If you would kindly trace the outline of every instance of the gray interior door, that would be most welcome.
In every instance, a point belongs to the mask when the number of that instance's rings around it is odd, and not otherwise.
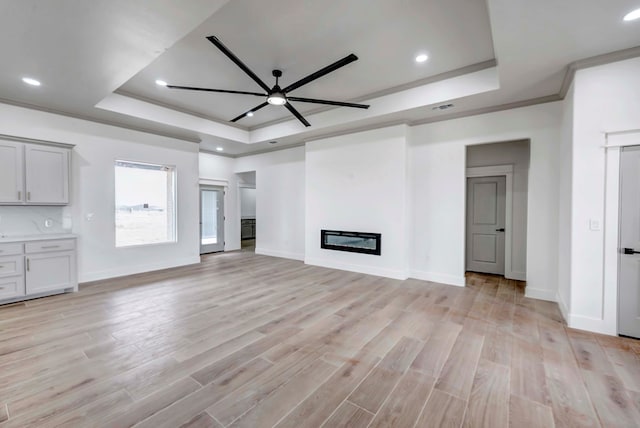
[[[494,177],[467,178],[467,218],[466,241],[466,271],[499,274],[504,274],[505,254],[505,211],[506,177],[502,176]]]
[[[200,235],[200,254],[215,252],[224,251],[224,192],[223,188],[207,186],[200,186],[200,205],[201,209],[200,228],[201,232]]]
[[[640,338],[640,146],[624,148],[621,155],[620,230],[619,283],[619,334]]]

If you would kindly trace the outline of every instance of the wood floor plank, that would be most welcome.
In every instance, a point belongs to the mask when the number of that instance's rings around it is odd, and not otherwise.
[[[383,406],[377,414],[369,427],[374,428],[392,427],[397,428],[412,428],[416,422],[425,403],[435,383],[435,378],[420,372],[413,370],[408,370],[397,385]]]
[[[204,412],[199,414],[189,421],[184,424],[179,427],[181,428],[223,428],[223,426],[219,423],[211,416]]]
[[[468,403],[464,424],[465,427],[483,427],[487,428],[508,426],[509,414],[509,410],[506,404],[509,400],[510,390],[510,369],[506,366],[494,363],[490,361],[481,359],[477,368],[471,393]]]
[[[311,266],[298,261],[263,256],[244,250],[203,256],[200,264],[84,284],[78,293],[59,295],[14,305],[0,306],[0,426],[50,426],[54,425],[140,427],[219,426],[233,424],[243,426],[311,427],[368,424],[372,426],[456,426],[466,425],[525,426],[640,426],[640,346],[637,341],[567,329],[556,304],[523,297],[526,283],[472,272],[466,275],[467,287],[455,287],[413,279],[403,281]]]
[[[611,376],[606,374],[582,369],[581,373],[599,418],[604,427],[632,427],[637,426],[640,421],[640,413],[635,407],[632,400],[628,395],[620,379],[615,376]]]
[[[223,399],[208,408],[207,412],[224,425],[227,426],[251,409],[261,403],[277,390],[307,369],[311,369],[311,378],[317,370],[321,375],[336,368],[320,359],[321,354],[313,351],[307,351],[303,349],[293,354],[286,359],[274,365],[239,388],[226,395]],[[307,376],[303,376],[303,381],[307,381]]]
[[[194,392],[200,388],[200,384],[188,376],[141,400],[137,401],[132,405],[124,408],[119,412],[108,419],[104,419],[105,426],[128,428],[152,416],[161,410],[188,395]]]
[[[237,419],[229,426],[253,428],[262,427],[271,427],[287,414],[325,381],[331,374],[337,370],[335,366],[318,359],[294,377],[263,400],[258,402],[257,404]],[[220,420],[224,422],[225,418]]]
[[[414,369],[436,378],[438,377],[462,329],[461,325],[448,322],[444,322],[434,329],[432,336],[428,339],[420,353],[418,354],[411,367]]]
[[[542,349],[538,343],[524,340],[516,336],[512,342],[511,379],[511,393],[521,396],[544,405],[548,404],[549,400],[549,396],[544,369]]]
[[[588,393],[582,381],[582,377],[573,354],[568,354],[549,349],[543,347],[544,368],[550,399],[550,405],[553,410],[555,425],[559,427],[566,426],[595,427],[600,426]]]
[[[8,409],[6,404],[0,402],[0,423],[7,421],[9,418]]]
[[[457,339],[437,381],[435,388],[459,398],[466,401],[472,388],[475,373],[482,349],[484,337],[476,334],[463,331],[458,335]]]
[[[302,426],[319,426],[332,415],[335,410],[380,361],[377,357],[364,354],[359,354],[358,356],[344,363],[342,367],[314,392],[297,406],[283,419],[276,426],[280,428],[298,428]]]
[[[398,342],[389,352],[380,363],[367,377],[348,398],[348,400],[370,412],[375,414],[380,408],[386,398],[412,362],[422,346],[420,341],[403,337]]]
[[[328,428],[366,428],[369,424],[373,417],[373,414],[349,402],[343,402],[334,413],[322,426]]]
[[[460,428],[464,419],[466,405],[466,401],[457,398],[434,388],[415,426],[423,428]]]
[[[549,407],[516,395],[511,395],[509,401],[509,426],[515,428],[525,427],[532,428],[554,428],[553,410]]]

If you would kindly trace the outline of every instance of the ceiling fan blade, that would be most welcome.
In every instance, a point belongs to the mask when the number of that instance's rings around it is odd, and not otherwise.
[[[239,67],[250,77],[263,89],[269,93],[270,89],[267,85],[236,56],[217,38],[214,36],[208,36],[207,39],[213,44],[221,51]]]
[[[231,120],[229,121],[231,122],[235,122],[247,116],[248,113],[257,111],[258,110],[268,105],[267,101],[247,111],[242,114]]]
[[[283,92],[289,92],[294,90],[317,79],[342,67],[358,59],[359,58],[353,53],[303,78],[283,89]]]
[[[216,89],[208,88],[192,87],[173,85],[166,85],[167,88],[176,89],[186,90],[201,91],[237,94],[252,95],[265,97],[267,94],[260,93],[254,92],[240,91],[230,90]]]
[[[331,105],[338,106],[358,108],[367,109],[371,106],[369,105],[352,103],[336,101],[324,100],[307,98],[295,97],[288,96],[287,99],[290,101],[305,102],[310,103]]]
[[[287,102],[284,106],[302,123],[306,126],[304,127],[309,127],[310,123],[294,108],[291,104]]]

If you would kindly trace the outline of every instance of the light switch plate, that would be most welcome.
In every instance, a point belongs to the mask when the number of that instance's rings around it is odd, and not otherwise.
[[[599,231],[600,229],[600,221],[597,219],[590,219],[589,224],[589,229],[592,231]]]

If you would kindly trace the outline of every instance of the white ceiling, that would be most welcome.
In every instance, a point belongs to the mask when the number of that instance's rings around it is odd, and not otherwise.
[[[227,154],[243,154],[276,147],[267,142],[277,139],[279,146],[300,143],[311,138],[391,123],[419,122],[559,94],[568,65],[572,62],[640,45],[640,22],[621,22],[625,13],[640,6],[640,0],[562,0],[340,0],[181,0],[87,0],[23,1],[0,1],[0,54],[4,61],[0,71],[0,100],[196,141],[207,151],[222,146]],[[360,60],[296,90],[292,95],[345,101],[356,100],[372,104],[368,111],[345,108],[322,108],[312,104],[294,103],[312,125],[306,129],[282,107],[269,106],[232,125],[228,120],[263,102],[260,97],[180,91],[159,87],[154,82],[159,78],[173,84],[261,92],[260,88],[206,39],[210,35],[216,36],[270,86],[274,83],[270,70],[283,69],[283,87],[353,52]],[[25,86],[19,79],[27,74],[44,82],[40,88]],[[456,108],[445,112],[431,110],[434,105],[452,102]],[[423,50],[431,57],[425,64],[416,64],[412,59]]]

